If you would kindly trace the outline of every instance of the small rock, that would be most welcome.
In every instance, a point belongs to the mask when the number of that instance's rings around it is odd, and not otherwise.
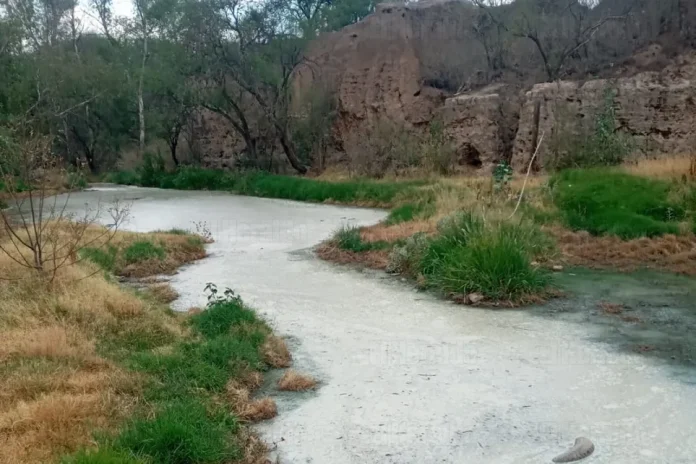
[[[482,294],[478,293],[471,293],[467,295],[467,302],[470,304],[477,304],[484,300],[485,297]]]
[[[538,265],[539,267],[539,262],[535,261],[532,261],[530,264],[533,266],[537,267]]]
[[[554,265],[553,267],[552,265],[552,270],[558,272],[563,271],[563,266],[559,265]]]

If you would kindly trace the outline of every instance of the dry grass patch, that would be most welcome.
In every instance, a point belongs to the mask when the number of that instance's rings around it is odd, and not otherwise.
[[[614,269],[624,271],[631,271],[643,268],[647,268],[687,275],[696,275],[696,237],[692,235],[686,236],[665,235],[660,237],[626,240],[613,236],[605,236],[601,237],[593,236],[586,232],[575,232],[557,227],[549,229],[556,239],[565,262],[571,265],[600,269]]]
[[[227,383],[226,392],[226,398],[230,403],[235,414],[244,420],[254,422],[270,419],[277,415],[277,406],[274,400],[268,397],[253,399],[250,398],[251,393],[248,387],[235,379]]]
[[[292,361],[292,357],[285,341],[281,338],[275,335],[269,334],[261,348],[261,352],[264,362],[265,362],[272,367],[277,368],[285,368],[290,366]]]
[[[374,242],[384,242],[393,243],[399,240],[405,239],[417,233],[423,232],[430,235],[436,231],[436,225],[430,220],[420,220],[405,222],[393,225],[387,225],[382,223],[360,229],[360,233],[362,240],[369,243]]]
[[[696,173],[692,173],[693,165],[693,156],[689,155],[678,155],[674,156],[667,156],[653,159],[643,158],[634,162],[623,164],[622,169],[627,173],[640,176],[653,178],[679,180],[686,178],[693,178]]]
[[[178,292],[168,283],[152,285],[148,288],[150,293],[158,302],[165,304],[171,303],[176,300],[179,296]]]
[[[277,406],[274,400],[268,397],[252,400],[247,403],[240,409],[236,412],[239,417],[244,420],[255,422],[271,419],[277,416]]]
[[[316,249],[316,253],[318,257],[324,260],[334,262],[340,264],[358,264],[373,269],[382,270],[386,270],[389,264],[389,250],[372,250],[358,253],[341,249],[329,242],[319,245]]]
[[[243,428],[238,437],[237,442],[242,450],[243,454],[241,461],[242,464],[272,464],[268,457],[269,447],[256,435]]]
[[[291,369],[284,373],[284,374],[279,380],[277,386],[279,390],[286,391],[304,391],[312,389],[316,387],[317,381],[312,377],[308,375],[299,373]]]

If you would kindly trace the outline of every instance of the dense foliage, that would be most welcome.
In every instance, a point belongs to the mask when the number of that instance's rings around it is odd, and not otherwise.
[[[112,167],[124,152],[137,152],[141,159],[147,147],[167,145],[173,164],[180,164],[177,148],[183,142],[195,147],[193,124],[203,108],[218,113],[246,144],[247,165],[258,167],[260,154],[270,146],[281,146],[291,165],[303,173],[309,160],[305,149],[307,136],[295,143],[294,135],[302,130],[302,122],[290,117],[290,76],[304,65],[305,44],[320,32],[337,28],[360,19],[373,10],[372,0],[271,0],[259,2],[198,0],[132,0],[133,16],[118,16],[110,0],[93,0],[85,12],[75,0],[4,0],[0,2],[0,145],[6,146],[14,140],[41,134],[53,137],[55,151],[70,163],[96,171]],[[253,127],[261,114],[269,127]]]

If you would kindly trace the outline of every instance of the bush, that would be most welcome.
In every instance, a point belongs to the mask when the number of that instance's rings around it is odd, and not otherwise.
[[[160,155],[149,153],[145,153],[143,156],[143,165],[138,170],[140,182],[141,185],[147,187],[160,187],[163,179],[166,175],[165,164],[163,159]]]
[[[241,456],[240,450],[229,441],[229,433],[237,427],[234,417],[228,413],[220,410],[209,412],[203,404],[193,401],[182,401],[169,404],[152,419],[141,419],[133,421],[117,440],[116,446],[129,451],[138,456],[145,456],[159,464],[179,464],[228,462]]]
[[[387,268],[387,272],[398,273],[416,278],[420,272],[421,263],[429,244],[428,238],[425,233],[421,232],[413,235],[406,239],[405,244],[395,246],[391,252],[389,258],[389,263]]]
[[[669,201],[671,185],[664,181],[648,179],[619,172],[595,169],[588,170],[571,170],[560,173],[553,177],[551,181],[555,203],[561,211],[566,225],[574,230],[585,230],[594,235],[615,235],[625,239],[660,236],[668,233],[675,234],[679,232],[678,222],[686,216],[684,206]]]
[[[136,172],[132,171],[118,171],[107,174],[105,177],[105,181],[111,183],[123,185],[141,185],[141,181],[140,177]]]
[[[144,240],[140,240],[134,242],[124,249],[123,258],[127,264],[131,264],[151,259],[157,259],[161,260],[165,258],[166,254],[166,251],[163,247],[156,245],[150,241]]]

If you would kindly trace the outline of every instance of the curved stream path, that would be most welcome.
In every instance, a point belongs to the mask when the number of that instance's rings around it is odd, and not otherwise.
[[[133,200],[131,221],[126,228],[140,231],[192,227],[193,221],[206,221],[214,237],[209,258],[181,270],[171,281],[182,296],[174,305],[179,309],[204,305],[203,288],[207,282],[235,289],[270,322],[279,334],[288,337],[297,370],[313,373],[321,382],[318,392],[278,396],[279,417],[257,427],[283,463],[349,464],[367,463],[544,463],[570,446],[578,435],[591,438],[597,449],[584,463],[696,463],[696,377],[689,368],[678,377],[668,363],[618,349],[596,340],[598,333],[593,325],[523,311],[496,311],[456,306],[423,293],[382,274],[371,275],[320,261],[308,250],[346,222],[362,225],[378,222],[386,214],[380,211],[308,204],[210,193],[103,187],[72,196],[71,203],[78,210],[86,202],[109,201],[115,197]]]

